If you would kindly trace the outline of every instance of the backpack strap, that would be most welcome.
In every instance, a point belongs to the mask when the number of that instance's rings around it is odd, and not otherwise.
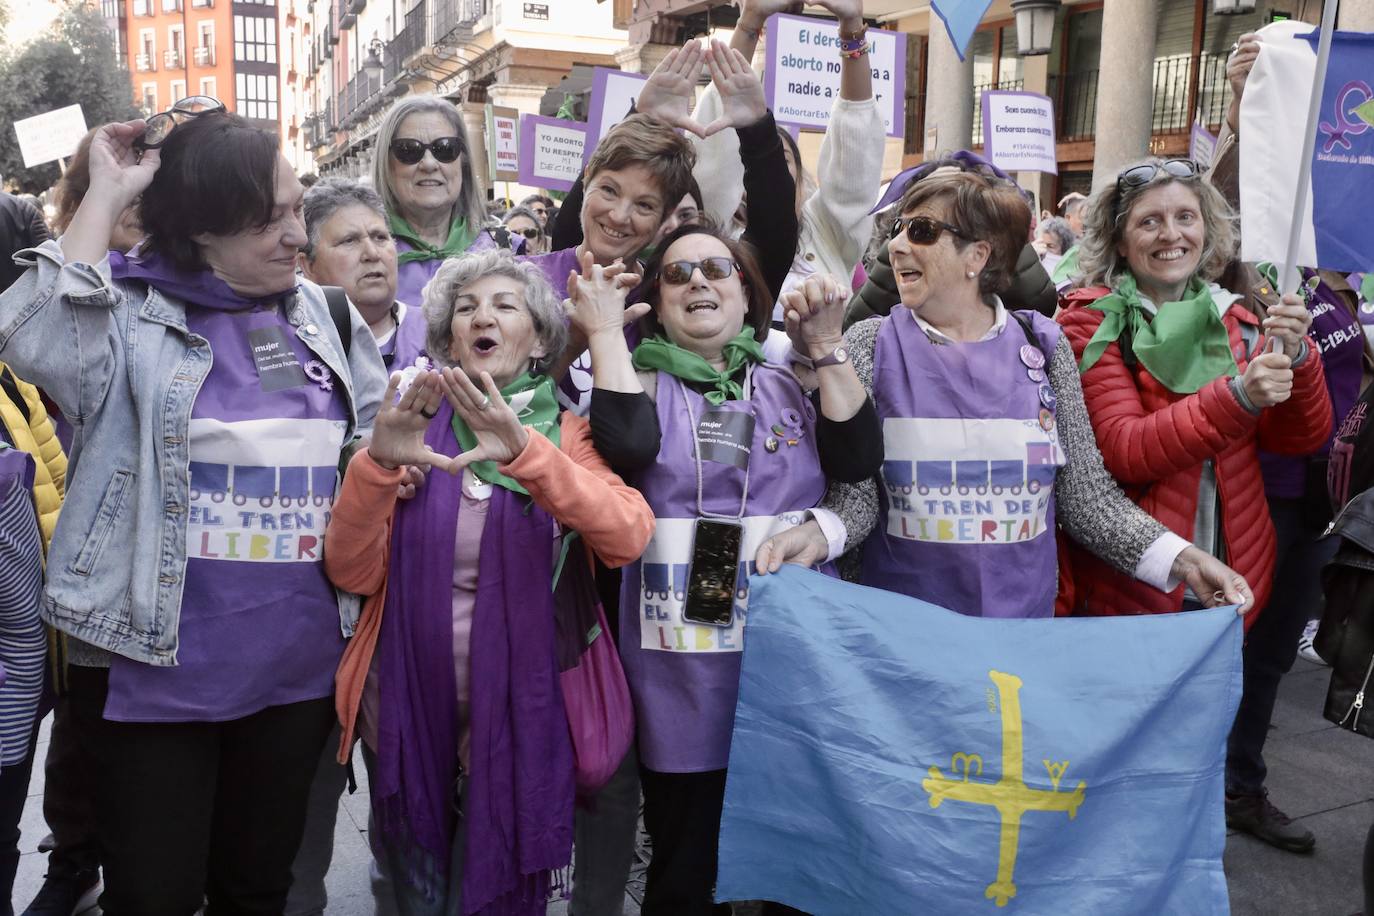
[[[0,372],[0,388],[15,406],[24,419],[26,425],[32,422],[30,412],[26,401],[18,387],[17,381],[8,367],[4,367]]]
[[[352,334],[351,313],[349,304],[344,290],[337,286],[322,286],[327,302],[331,318],[334,324],[343,349],[343,354],[346,360],[350,355]]]

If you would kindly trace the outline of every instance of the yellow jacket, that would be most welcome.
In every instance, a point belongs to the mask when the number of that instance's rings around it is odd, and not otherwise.
[[[34,498],[45,554],[56,524],[64,495],[67,459],[36,388],[18,378],[6,364],[0,361],[0,418],[14,447],[30,453],[36,459]]]

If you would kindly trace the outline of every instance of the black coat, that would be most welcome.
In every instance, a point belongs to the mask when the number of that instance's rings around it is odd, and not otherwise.
[[[24,273],[24,269],[13,262],[13,255],[53,238],[41,213],[31,205],[9,194],[0,192],[0,292],[6,290]]]

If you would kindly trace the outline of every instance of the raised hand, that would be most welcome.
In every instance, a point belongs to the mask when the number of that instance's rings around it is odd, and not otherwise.
[[[746,127],[756,123],[768,112],[763,85],[742,53],[715,39],[710,44],[706,61],[722,103],[723,115],[704,128],[701,136],[709,136],[723,129]]]
[[[424,443],[424,435],[443,395],[441,375],[437,372],[421,371],[398,400],[397,393],[401,379],[401,372],[393,372],[377,415],[368,451],[373,460],[386,469],[395,469],[404,466],[415,468],[437,467],[454,474],[461,467],[454,458],[435,452]],[[406,484],[414,485],[413,475],[408,474]]]
[[[584,251],[580,258],[581,274],[571,271],[568,281],[568,299],[564,302],[573,332],[588,342],[599,333],[622,333],[623,327],[640,318],[651,309],[647,302],[626,307],[625,300],[628,293],[640,283],[640,275],[629,272],[619,260],[607,267],[596,265],[591,251]]]
[[[477,439],[477,445],[453,459],[454,470],[460,470],[475,462],[489,460],[501,464],[508,463],[523,451],[528,441],[529,433],[520,423],[489,373],[481,372],[481,380],[486,392],[479,390],[461,369],[446,367],[441,371],[443,390],[454,410],[467,425]]]
[[[1249,363],[1242,378],[1242,385],[1250,402],[1260,409],[1280,405],[1291,396],[1293,381],[1292,360],[1284,353],[1263,352]]]
[[[160,164],[160,151],[156,149],[146,150],[141,155],[133,145],[146,127],[143,118],[127,122],[107,124],[99,129],[92,138],[89,150],[89,164],[90,182],[88,195],[93,195],[107,205],[116,207],[116,213],[130,205],[149,185]]]
[[[761,28],[769,17],[776,13],[800,13],[805,3],[794,0],[742,0],[739,22],[743,27],[757,31]]]
[[[1260,53],[1262,42],[1260,36],[1252,31],[1240,36],[1233,51],[1226,60],[1226,77],[1231,87],[1234,99],[1238,100],[1242,97],[1246,81]]]
[[[755,559],[756,571],[760,574],[769,574],[777,572],[785,562],[809,567],[826,560],[829,549],[829,545],[818,523],[813,519],[787,529],[765,540],[756,551]]]
[[[1264,330],[1270,339],[1282,340],[1283,352],[1291,360],[1296,360],[1301,351],[1301,344],[1312,323],[1312,315],[1299,298],[1293,294],[1287,294],[1282,297],[1280,304],[1269,308],[1263,323]]]
[[[1217,607],[1226,604],[1238,604],[1238,613],[1244,615],[1255,602],[1249,585],[1241,575],[1214,557],[1191,545],[1179,553],[1175,560],[1171,571],[1174,578],[1185,582],[1207,607]]]
[[[705,52],[700,42],[691,40],[682,47],[671,50],[654,70],[644,85],[635,103],[636,111],[659,119],[675,127],[684,129],[703,137],[708,136],[703,127],[690,116],[695,97],[696,80],[701,71]]]
[[[854,31],[862,27],[863,19],[862,0],[811,0],[816,4],[826,9],[839,21],[841,28],[847,31]]]
[[[843,320],[848,298],[845,288],[834,277],[827,275],[812,275],[797,287],[784,293],[781,298],[787,328],[796,350],[812,358],[819,358],[827,355],[843,344]]]

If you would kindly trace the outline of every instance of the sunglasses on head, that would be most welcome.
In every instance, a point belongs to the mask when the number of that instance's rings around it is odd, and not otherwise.
[[[461,138],[454,136],[438,138],[428,143],[412,138],[397,138],[392,141],[389,148],[392,156],[403,164],[411,165],[421,162],[427,150],[431,152],[435,160],[441,163],[452,163],[464,152]]]
[[[732,258],[724,256],[715,256],[696,261],[676,261],[663,263],[659,276],[663,283],[670,285],[681,285],[689,282],[694,272],[699,268],[706,281],[722,280],[730,276],[739,267]]]
[[[923,215],[909,218],[900,218],[894,219],[889,238],[896,239],[904,230],[910,243],[926,246],[935,244],[943,232],[947,231],[962,239],[969,240],[969,236],[958,228],[950,224]]]
[[[180,99],[169,110],[154,115],[145,121],[145,129],[134,144],[140,149],[155,149],[161,147],[178,124],[190,118],[205,114],[225,113],[227,109],[222,102],[210,96],[199,95]]]
[[[1158,163],[1146,163],[1128,168],[1119,173],[1117,180],[1118,193],[1126,189],[1140,187],[1152,181],[1161,171],[1174,178],[1187,180],[1198,178],[1201,173],[1199,166],[1192,159],[1174,158]]]

